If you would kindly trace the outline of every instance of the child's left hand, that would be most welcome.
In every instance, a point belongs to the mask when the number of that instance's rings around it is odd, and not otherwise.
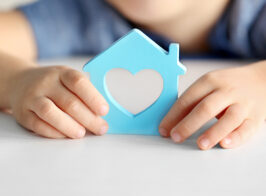
[[[266,115],[266,61],[262,61],[248,66],[221,70],[208,73],[195,82],[177,101],[162,121],[159,130],[162,136],[169,137],[170,135],[175,142],[182,142],[190,136],[211,119],[215,117],[219,120],[198,138],[197,143],[200,149],[205,150],[210,149],[218,143],[224,148],[233,148],[242,144],[254,134],[264,122]]]

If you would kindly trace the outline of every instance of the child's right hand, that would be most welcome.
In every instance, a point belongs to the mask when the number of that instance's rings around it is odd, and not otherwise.
[[[66,67],[54,66],[55,67],[34,68],[28,69],[21,72],[12,78],[9,95],[10,105],[14,116],[21,125],[34,132],[40,135],[51,138],[62,138],[66,137],[73,138],[80,138],[84,136],[86,132],[86,129],[97,135],[101,135],[107,132],[108,128],[108,124],[100,117],[107,114],[109,109],[108,104],[101,95],[85,76],[79,72]]]

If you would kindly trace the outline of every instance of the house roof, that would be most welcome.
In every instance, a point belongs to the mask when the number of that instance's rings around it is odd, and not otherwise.
[[[163,59],[164,64],[170,64],[178,70],[178,74],[185,74],[186,70],[185,66],[180,63],[179,58],[179,45],[175,43],[169,45],[169,52],[160,47],[160,46],[138,29],[132,29],[130,32],[118,40],[111,46],[106,50],[93,58],[84,66],[84,71],[89,71],[89,66],[96,66],[93,64],[106,63],[101,60],[107,61],[108,63],[115,62],[114,59],[118,59],[120,63],[138,62],[137,64],[141,63],[145,64],[149,64],[159,58]]]

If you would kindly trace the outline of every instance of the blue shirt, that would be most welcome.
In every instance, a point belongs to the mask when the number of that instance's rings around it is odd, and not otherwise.
[[[88,54],[93,55],[98,53],[109,47],[115,41],[132,29],[135,25],[128,21],[107,3],[103,0],[40,0],[37,2],[17,8],[23,12],[32,27],[35,37],[37,45],[39,58],[46,58],[62,56],[79,55]],[[212,53],[243,58],[257,58],[266,59],[266,0],[232,0],[227,7],[225,11],[209,35],[209,45]],[[163,37],[150,32],[145,32],[156,42],[163,47],[167,48],[170,41]]]

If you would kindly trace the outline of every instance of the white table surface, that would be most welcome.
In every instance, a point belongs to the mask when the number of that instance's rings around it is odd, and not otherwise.
[[[155,136],[114,135],[96,136],[89,135],[79,140],[55,140],[38,137],[19,126],[11,116],[0,113],[0,196],[19,195],[31,196],[76,195],[82,196],[111,195],[119,196],[144,195],[205,195],[266,195],[266,140],[265,126],[251,141],[237,149],[225,150],[218,147],[208,151],[199,151],[195,143],[196,134],[183,144],[178,145],[167,139]],[[212,61],[197,61],[187,60],[183,62],[188,68],[187,74],[180,79],[180,92],[184,91],[190,84],[203,74],[214,69],[243,65],[248,62]],[[79,70],[87,58],[74,58],[72,59],[56,60],[42,64],[63,64],[74,66]],[[201,131],[207,128],[210,124],[204,127]]]

